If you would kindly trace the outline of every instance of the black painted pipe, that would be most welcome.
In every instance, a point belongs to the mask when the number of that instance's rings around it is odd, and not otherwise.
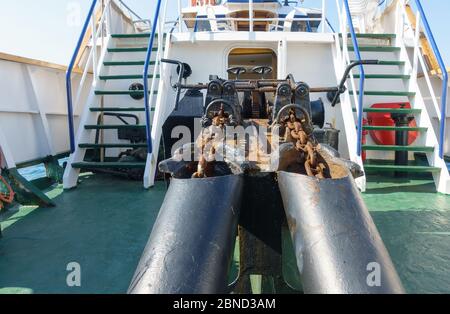
[[[318,294],[390,294],[405,293],[390,257],[354,182],[353,178],[346,176],[339,179],[331,179],[321,180],[293,173],[279,172],[278,177],[279,185],[295,250],[299,270],[302,275],[302,282],[305,293]]]
[[[225,176],[201,179],[172,179],[169,189],[136,272],[127,293],[134,294],[215,294],[228,292],[228,273],[231,262],[237,231],[237,226],[244,178],[240,175]]]
[[[394,113],[390,117],[395,121],[395,127],[409,127],[410,122],[414,120],[414,115],[410,114]],[[395,146],[409,146],[409,131],[399,130],[395,132]],[[407,166],[409,161],[409,151],[395,151],[395,165],[403,166]],[[395,172],[395,176],[399,178],[403,178],[408,177],[408,173],[404,172]],[[401,108],[405,108],[405,105],[401,105]]]

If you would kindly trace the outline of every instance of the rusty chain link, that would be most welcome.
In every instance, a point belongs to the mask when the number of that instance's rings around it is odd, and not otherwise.
[[[294,143],[296,150],[305,155],[305,161],[304,165],[307,176],[314,177],[321,179],[325,179],[325,171],[328,167],[323,163],[318,161],[317,145],[318,145],[312,135],[312,133],[307,133],[308,128],[304,126],[307,122],[306,118],[301,119],[297,117],[295,109],[291,108],[287,117],[281,120],[281,124],[286,128],[285,141]]]
[[[297,151],[304,155],[304,167],[307,175],[311,177],[315,177],[320,179],[324,179],[327,168],[326,164],[320,161],[318,157],[318,145],[312,133],[312,128],[306,126],[308,120],[305,117],[301,118],[297,117],[296,111],[292,107],[286,117],[280,120],[281,125],[285,127],[285,141],[293,143]],[[214,116],[211,120],[211,126],[207,128],[202,132],[202,136],[200,146],[201,153],[196,171],[191,178],[202,178],[214,176],[212,163],[215,159],[216,150],[215,135],[211,128],[217,127],[223,129],[230,123],[231,117],[224,109],[223,104],[219,111],[215,112]],[[211,147],[206,153],[206,146],[210,143]]]
[[[211,128],[221,128],[222,130],[229,124],[231,119],[230,115],[225,110],[222,103],[220,110],[214,113],[214,117],[212,119],[212,125],[208,128],[209,132],[202,131],[201,148],[201,153],[198,164],[197,168],[197,172],[192,175],[192,178],[200,178],[211,177],[214,175],[213,170],[211,166],[211,162],[215,159],[216,150],[214,132],[212,132]],[[211,143],[211,147],[207,153],[205,153],[206,146]]]

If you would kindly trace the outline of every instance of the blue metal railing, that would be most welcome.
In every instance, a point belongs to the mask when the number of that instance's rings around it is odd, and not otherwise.
[[[335,29],[334,28],[330,22],[328,18],[326,18],[326,23],[327,23],[329,27],[332,32],[332,33],[336,33]]]
[[[75,153],[75,137],[74,126],[73,111],[72,88],[72,79],[71,79],[74,66],[84,38],[87,31],[97,3],[97,0],[93,0],[86,19],[82,29],[77,45],[66,73],[66,92],[67,96],[68,118],[69,131],[70,143],[70,149],[71,153]]]
[[[439,154],[440,158],[444,158],[445,131],[446,129],[446,117],[448,82],[448,75],[446,67],[436,43],[435,39],[422,6],[420,0],[415,0],[417,8],[420,13],[428,39],[432,47],[434,53],[436,57],[443,76],[443,80],[441,100],[441,119],[440,123],[439,146]]]
[[[359,65],[360,73],[359,96],[358,107],[357,130],[357,155],[361,157],[362,151],[363,124],[363,115],[364,95],[365,73],[363,65]],[[358,43],[353,23],[350,9],[349,5],[348,0],[344,0],[344,4],[348,21],[348,23],[350,30],[351,37],[357,61],[361,62],[362,60]],[[354,91],[355,94],[358,91]]]
[[[152,153],[153,150],[151,136],[151,117],[150,119],[151,110],[149,102],[149,96],[148,75],[149,69],[151,56],[157,29],[158,22],[161,6],[162,0],[158,0],[153,22],[152,27],[152,33],[151,31],[145,62],[143,74],[144,96],[144,100],[146,119],[146,135],[147,139],[148,153]],[[163,34],[158,34],[161,36]]]

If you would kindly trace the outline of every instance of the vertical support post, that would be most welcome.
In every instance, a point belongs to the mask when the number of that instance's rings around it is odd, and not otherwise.
[[[420,11],[417,15],[416,23],[415,28],[416,26],[414,41],[414,49],[413,66],[413,70],[411,76],[412,79],[410,83],[410,92],[413,87],[417,86],[417,79],[419,64],[419,54],[421,53],[420,48],[420,22],[421,18]]]
[[[148,153],[151,154],[153,149],[152,145],[151,130],[151,120],[150,116],[151,112],[151,108],[149,94],[148,77],[150,62],[152,51],[153,46],[156,35],[159,18],[162,0],[158,0],[155,12],[150,38],[147,51],[146,56],[143,74],[144,90],[144,103],[145,107],[146,127],[146,135],[147,139]],[[159,34],[162,36],[164,34]]]
[[[278,42],[278,76],[277,74],[278,79],[285,79],[287,75],[287,39],[283,39]]]
[[[181,34],[182,30],[183,24],[182,7],[181,4],[181,0],[178,0],[178,9],[179,19],[179,23],[178,28],[179,26],[179,31]]]
[[[96,18],[95,14],[93,14],[91,19],[92,27],[92,39],[93,59],[93,75],[94,83],[97,79],[97,31]]]
[[[322,33],[325,33],[326,27],[326,0],[322,0],[322,22],[321,20],[322,27],[321,25],[322,29]]]
[[[105,20],[104,20],[102,25],[101,26],[100,37],[101,35],[101,51],[103,54],[103,49],[105,45],[105,29],[107,26],[107,20],[105,15],[106,13],[106,7],[105,0],[102,0],[102,16],[105,16]]]
[[[113,33],[112,30],[112,23],[111,6],[111,1],[112,0],[108,1],[107,8],[106,7],[107,13],[107,25],[106,30],[107,34],[105,35]]]
[[[254,31],[254,15],[253,0],[249,0],[249,31],[252,32]]]
[[[30,72],[30,68],[23,64],[23,70],[24,78],[27,86],[26,92],[29,96],[34,104],[35,107],[38,111],[40,116],[43,129],[45,136],[46,142],[48,149],[48,155],[55,155],[56,153],[54,149],[50,128],[45,110],[41,105],[39,101],[38,96],[36,92],[36,87],[34,83]]]
[[[11,150],[6,137],[2,132],[0,128],[0,172],[2,166],[6,166],[7,169],[16,168],[16,164]],[[3,156],[5,158],[2,158],[2,154]]]
[[[357,111],[358,115],[357,128],[357,154],[359,158],[362,153],[363,119],[364,92],[365,74],[363,65],[360,65],[360,81],[359,88],[358,107]],[[357,61],[362,61],[361,56],[359,48],[358,42],[353,24],[352,19],[351,13],[349,5],[348,0],[344,0],[344,4],[348,21],[349,28],[356,57],[357,57]],[[353,92],[356,93],[356,91]]]

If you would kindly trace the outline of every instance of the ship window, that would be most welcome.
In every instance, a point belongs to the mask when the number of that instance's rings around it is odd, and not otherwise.
[[[247,69],[247,73],[240,76],[240,79],[261,79],[261,74],[256,74],[251,71],[254,67],[261,66],[267,66],[272,68],[273,70],[272,74],[266,76],[265,79],[275,79],[277,74],[277,56],[273,50],[269,49],[242,48],[238,48],[231,51],[229,55],[228,62],[228,67],[243,67]],[[230,74],[228,79],[235,79],[234,75]]]
[[[253,26],[254,31],[270,31],[270,25],[274,22],[266,21],[254,21]],[[254,19],[271,19],[275,18],[275,13],[268,11],[260,11],[256,10],[258,11],[254,11]],[[250,24],[248,20],[243,21],[234,21],[234,28],[238,31],[250,31]],[[249,11],[237,11],[230,14],[230,18],[245,19],[249,19]]]

